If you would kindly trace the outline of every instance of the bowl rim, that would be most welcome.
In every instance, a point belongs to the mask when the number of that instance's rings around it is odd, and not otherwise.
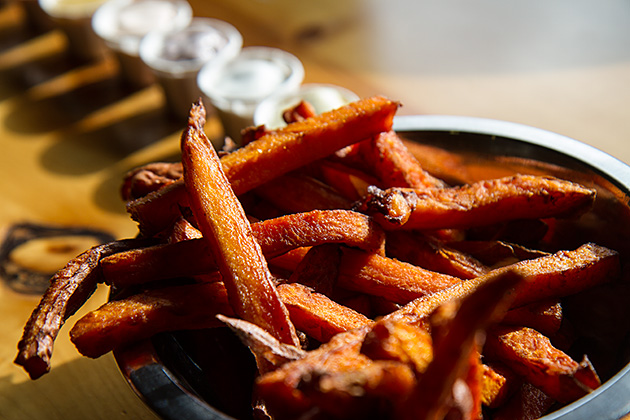
[[[475,117],[443,115],[404,115],[395,117],[393,129],[400,134],[407,132],[445,132],[483,135],[510,139],[520,143],[530,144],[558,152],[586,165],[615,185],[628,197],[630,193],[630,167],[618,159],[594,147],[575,139],[549,131],[513,122]],[[154,343],[151,339],[114,351],[114,357],[126,380],[138,396],[157,414],[165,420],[185,418],[196,420],[230,420],[234,418],[214,408],[190,391],[186,384],[159,359]],[[630,398],[619,398],[624,395],[630,397],[630,363],[618,372],[590,394],[543,417],[539,420],[573,420],[597,418],[601,420],[617,420],[630,413]]]

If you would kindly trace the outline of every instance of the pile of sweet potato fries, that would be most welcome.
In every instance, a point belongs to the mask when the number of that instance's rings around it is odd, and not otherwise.
[[[531,419],[584,396],[601,383],[587,356],[577,361],[565,352],[571,338],[563,332],[563,298],[621,278],[620,257],[615,251],[588,241],[573,250],[537,249],[497,237],[498,228],[542,239],[557,218],[577,218],[589,212],[597,195],[594,189],[550,176],[520,175],[456,185],[426,171],[391,126],[399,103],[373,96],[318,116],[304,103],[284,113],[288,126],[272,131],[259,126],[244,131],[245,147],[216,152],[204,132],[205,112],[202,102],[193,105],[181,142],[182,162],[149,164],[127,174],[121,191],[130,215],[139,225],[139,237],[110,243],[85,251],[57,273],[25,327],[16,360],[34,379],[49,371],[54,340],[63,324],[86,300],[100,282],[119,290],[118,297],[78,320],[69,333],[80,353],[93,358],[164,331],[230,327],[253,352],[258,367],[252,409],[255,416],[277,419],[429,419],[456,418]],[[495,232],[493,239],[471,239],[473,232]]]

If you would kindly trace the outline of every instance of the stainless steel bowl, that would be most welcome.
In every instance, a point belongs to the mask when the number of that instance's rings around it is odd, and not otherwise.
[[[588,232],[598,237],[593,241],[620,251],[624,263],[630,262],[630,167],[597,149],[567,137],[539,129],[503,121],[451,116],[400,116],[395,119],[395,129],[406,139],[415,144],[444,147],[472,169],[468,176],[482,176],[491,168],[509,172],[527,168],[578,180],[594,186],[598,189],[598,200],[605,201],[601,216],[607,227],[605,235],[596,229]],[[137,394],[163,419],[187,419],[222,420],[248,417],[254,364],[250,354],[231,334],[219,331],[212,333],[201,331],[164,334],[115,352],[115,356],[122,371]],[[619,349],[618,361],[612,373],[606,375],[602,386],[587,396],[548,415],[543,419],[582,420],[617,420],[630,413],[630,340],[628,334]],[[630,319],[630,310],[621,309],[626,319]],[[232,362],[235,352],[239,353],[238,362]]]

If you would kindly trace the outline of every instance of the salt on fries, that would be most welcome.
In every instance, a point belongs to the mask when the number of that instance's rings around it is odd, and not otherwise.
[[[259,372],[255,384],[255,410],[276,419],[369,418],[436,419],[455,414],[464,418],[525,418],[523,406],[536,418],[555,405],[577,400],[601,384],[587,357],[578,362],[550,341],[562,330],[562,298],[617,279],[621,273],[618,253],[588,241],[576,249],[543,251],[506,241],[467,241],[468,230],[527,219],[544,230],[542,219],[580,216],[591,208],[596,191],[572,182],[546,176],[522,175],[450,186],[465,170],[446,180],[425,170],[391,126],[398,103],[374,96],[317,116],[306,103],[285,112],[287,127],[271,131],[261,127],[245,131],[246,147],[217,154],[203,131],[206,113],[201,103],[193,105],[182,139],[182,163],[154,163],[129,172],[122,187],[130,216],[139,223],[139,238],[115,242],[86,251],[57,274],[26,325],[16,361],[35,379],[49,370],[54,339],[67,318],[83,304],[99,281],[126,292],[78,320],[69,333],[79,352],[94,358],[160,332],[229,326],[255,356]],[[436,163],[437,173],[448,174],[448,165]],[[440,163],[448,160],[438,151]]]

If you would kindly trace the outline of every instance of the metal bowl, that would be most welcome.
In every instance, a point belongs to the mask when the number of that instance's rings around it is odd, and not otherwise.
[[[412,145],[423,145],[443,147],[468,170],[463,176],[472,180],[492,174],[514,173],[523,169],[576,180],[598,189],[598,216],[607,228],[586,229],[590,240],[620,251],[624,263],[630,260],[630,167],[597,149],[567,137],[539,129],[503,121],[453,116],[400,116],[395,119],[394,129]],[[251,389],[255,366],[252,356],[229,331],[219,329],[211,331],[192,331],[161,334],[113,353],[121,370],[136,393],[163,419],[218,420],[250,418]],[[630,340],[627,334],[619,347],[614,368],[602,378],[605,382],[598,389],[579,400],[547,415],[543,419],[582,420],[617,420],[630,413]],[[572,245],[571,238],[566,238],[568,247]],[[614,357],[605,355],[609,362]]]

